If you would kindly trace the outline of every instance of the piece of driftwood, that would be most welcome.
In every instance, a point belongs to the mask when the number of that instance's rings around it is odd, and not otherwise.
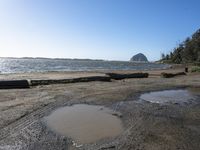
[[[118,80],[129,78],[148,78],[149,74],[147,73],[137,73],[125,74],[111,73],[107,73],[105,74],[109,76],[113,79]]]
[[[186,73],[185,72],[171,73],[167,73],[163,72],[162,74],[161,72],[161,76],[164,78],[170,78],[181,75],[186,75]]]
[[[25,88],[29,88],[29,84],[27,80],[4,80],[0,81],[0,89],[16,89]]]
[[[111,78],[106,76],[93,76],[89,77],[82,77],[78,78],[66,79],[60,79],[44,80],[31,80],[30,82],[32,87],[33,86],[43,85],[58,84],[72,83],[83,82],[99,81],[103,81],[107,82],[111,81]]]
[[[109,145],[111,146],[101,147],[100,150],[102,150],[115,149],[117,147],[114,145]]]

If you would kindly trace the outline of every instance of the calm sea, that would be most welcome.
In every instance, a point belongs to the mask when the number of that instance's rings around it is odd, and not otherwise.
[[[84,71],[105,70],[148,70],[159,69],[168,67],[169,66],[164,64],[146,63],[138,63],[122,61],[109,61],[93,60],[89,60],[69,59],[58,59],[28,58],[19,58],[0,58],[0,73],[15,73],[34,72],[38,72],[59,71]]]

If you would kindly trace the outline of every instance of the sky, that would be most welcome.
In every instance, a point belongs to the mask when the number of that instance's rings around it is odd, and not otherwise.
[[[130,59],[134,55],[138,53],[144,53],[150,61],[154,61],[160,59],[162,53],[168,53],[182,41],[200,28],[200,0],[0,0],[0,57],[39,57],[62,58],[87,58],[94,59],[117,60],[121,60],[125,61]]]

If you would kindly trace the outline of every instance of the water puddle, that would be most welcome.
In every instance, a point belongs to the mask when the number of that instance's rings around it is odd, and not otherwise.
[[[142,94],[140,97],[140,100],[143,100],[148,101],[154,103],[159,103],[163,104],[166,103],[183,104],[189,104],[195,102],[199,99],[200,95],[200,88],[187,88],[187,89],[169,90],[159,91]]]
[[[76,104],[78,105],[69,106],[61,108],[55,111],[47,117],[45,117],[45,120],[47,124],[51,129],[60,134],[65,136],[70,137],[75,141],[80,144],[80,143],[85,144],[90,143],[106,138],[114,137],[120,134],[123,130],[122,123],[118,116],[116,112],[112,111],[112,110],[102,106],[98,106],[82,104]]]

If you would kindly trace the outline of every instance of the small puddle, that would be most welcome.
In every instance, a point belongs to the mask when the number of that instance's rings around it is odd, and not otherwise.
[[[140,96],[140,100],[143,100],[148,101],[154,103],[172,103],[181,104],[185,103],[186,104],[191,103],[196,101],[200,95],[200,88],[187,88],[187,89],[169,90],[157,91],[143,94]]]
[[[45,120],[48,126],[49,127],[56,132],[62,135],[70,137],[74,140],[79,144],[85,144],[90,143],[106,138],[114,137],[120,134],[123,130],[122,123],[120,119],[116,115],[117,113],[112,110],[102,106],[98,106],[82,104],[78,104],[76,105],[59,108],[47,117],[45,117]]]

